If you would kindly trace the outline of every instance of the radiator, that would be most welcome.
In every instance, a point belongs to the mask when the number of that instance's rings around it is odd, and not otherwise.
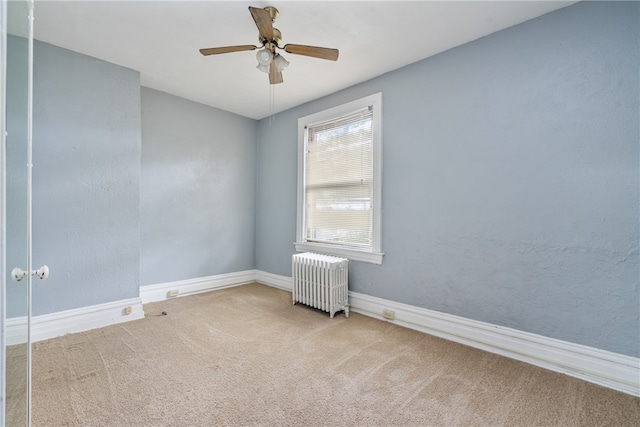
[[[328,312],[333,319],[335,312],[344,311],[345,317],[349,317],[348,292],[348,259],[312,253],[293,254],[292,261],[293,292],[292,290],[293,304],[300,303]]]

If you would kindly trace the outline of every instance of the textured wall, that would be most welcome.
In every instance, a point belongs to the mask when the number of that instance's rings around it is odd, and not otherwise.
[[[379,91],[383,92],[384,159],[383,182],[383,266],[354,262],[350,266],[350,289],[362,293],[633,356],[639,356],[639,145],[639,15],[637,2],[582,2],[452,50],[260,122],[258,164],[257,269],[290,276],[290,256],[294,252],[296,205],[296,118]]]
[[[255,227],[256,121],[146,88],[142,88],[142,153],[140,207],[141,221],[141,284],[146,285],[246,270],[255,268]]]
[[[139,185],[141,147],[139,74],[134,71],[47,44],[36,42],[34,54],[34,137],[33,240],[34,268],[46,263],[50,268],[50,278],[45,281],[34,281],[33,314],[38,315],[136,297],[139,293],[139,242],[140,238]]]

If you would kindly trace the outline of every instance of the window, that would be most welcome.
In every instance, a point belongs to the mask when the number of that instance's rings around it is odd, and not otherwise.
[[[295,246],[298,251],[310,251],[345,257],[354,260],[381,264],[383,255],[381,251],[380,232],[381,226],[382,110],[382,94],[379,93],[298,119],[299,140],[297,240]]]

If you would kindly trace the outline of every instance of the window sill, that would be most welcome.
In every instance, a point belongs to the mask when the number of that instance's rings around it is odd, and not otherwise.
[[[341,257],[355,261],[359,261],[381,265],[383,259],[384,253],[372,252],[368,252],[342,247],[338,247],[330,245],[324,245],[315,243],[297,242],[294,243],[296,251],[303,252],[312,252]]]

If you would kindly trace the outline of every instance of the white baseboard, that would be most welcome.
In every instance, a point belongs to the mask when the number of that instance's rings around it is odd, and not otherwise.
[[[256,270],[248,270],[244,271],[185,280],[176,281],[158,284],[142,286],[140,288],[140,297],[143,304],[160,301],[175,297],[180,297],[188,295],[236,286],[249,283],[256,281]],[[177,295],[173,296],[169,296],[169,291],[177,291]]]
[[[31,341],[35,342],[57,337],[72,333],[82,332],[93,329],[144,318],[143,304],[167,299],[169,290],[178,290],[178,296],[182,296],[250,283],[256,281],[256,270],[246,271],[146,286],[140,287],[140,297],[103,304],[85,307],[32,317],[31,326]],[[27,343],[27,320],[26,316],[5,319],[5,339],[7,345],[13,345]],[[131,306],[131,313],[125,316],[124,309]]]
[[[144,313],[141,300],[137,297],[113,302],[63,311],[45,315],[33,316],[31,322],[31,341],[36,342],[69,334],[81,332],[97,328],[144,318]],[[10,318],[6,320],[6,345],[12,345],[26,343],[27,338],[26,329],[28,320],[24,317]],[[127,307],[131,307],[131,313],[126,316],[125,311]]]
[[[395,311],[395,320],[390,322],[406,327],[528,363],[640,397],[640,359],[595,348],[546,337],[505,327],[477,321],[356,293],[350,292],[350,306],[353,311],[384,320],[381,310],[388,309]]]
[[[640,397],[640,359],[487,323],[481,322],[370,296],[349,291],[351,311],[393,323],[412,329],[525,362]],[[256,281],[263,284],[287,291],[292,291],[292,278],[256,270],[238,272],[140,287],[140,298],[136,298],[32,317],[32,342],[144,318],[143,304],[167,299],[169,290],[178,290],[178,296],[182,296],[240,285]],[[6,345],[18,344],[26,341],[26,317],[6,319]],[[395,311],[395,320],[391,321],[383,318],[382,313],[385,309]],[[128,315],[123,314],[126,307],[132,307],[132,313]]]
[[[349,303],[352,311],[393,323],[412,329],[535,365],[633,395],[640,396],[640,359],[607,351],[496,325],[490,324],[357,293],[349,291]],[[292,291],[292,278],[258,271],[257,281],[266,285]],[[395,311],[395,320],[391,321],[384,318],[381,313],[386,309]]]
[[[5,338],[7,346],[13,345],[22,344],[27,342],[27,316],[21,316],[19,317],[7,318],[5,321]]]
[[[91,306],[32,317],[31,324],[31,341],[35,342],[57,337],[144,318],[143,304],[168,299],[168,290],[178,290],[178,296],[182,296],[254,282],[256,278],[256,270],[246,271],[146,286],[140,287],[140,297]],[[5,339],[7,345],[13,345],[27,343],[27,320],[26,316],[5,319]],[[131,314],[124,315],[126,307],[131,307]]]
[[[256,274],[256,281],[263,284],[283,290],[291,292],[293,287],[292,286],[292,278],[290,277],[273,274],[258,270]]]

